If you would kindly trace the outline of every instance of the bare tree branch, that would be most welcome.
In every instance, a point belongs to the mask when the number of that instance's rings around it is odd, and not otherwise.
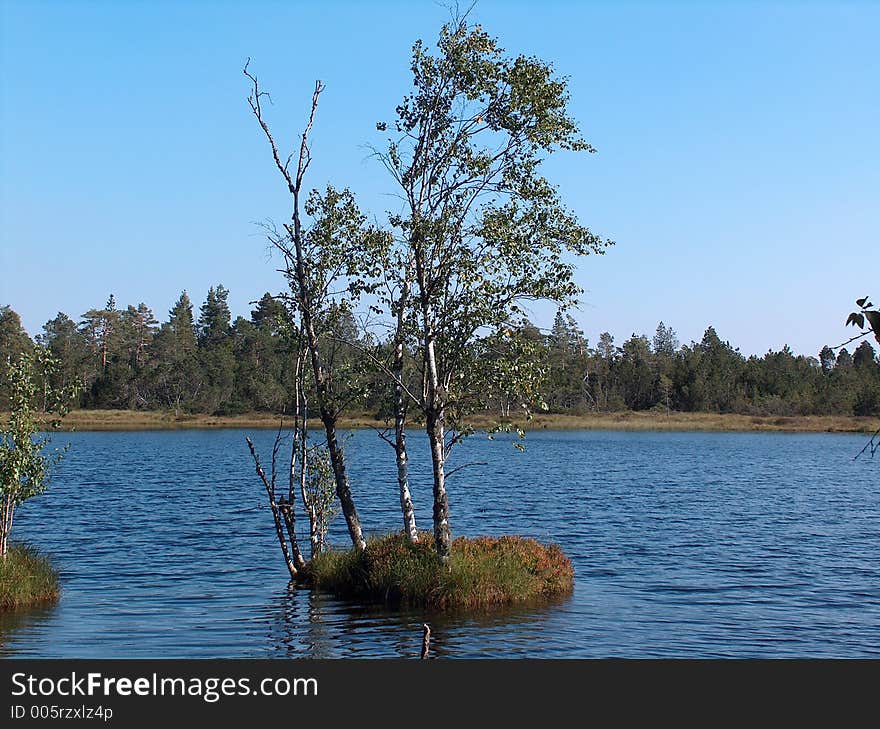
[[[488,465],[488,462],[470,462],[458,466],[450,470],[446,471],[446,477],[447,479],[454,474],[459,471],[465,468],[475,466],[483,466]]]
[[[329,338],[352,347],[368,357],[372,363],[381,369],[384,374],[391,378],[394,383],[400,386],[405,393],[415,405],[421,405],[420,401],[398,377],[387,366],[387,365],[366,348],[354,342],[337,337],[331,337]]]

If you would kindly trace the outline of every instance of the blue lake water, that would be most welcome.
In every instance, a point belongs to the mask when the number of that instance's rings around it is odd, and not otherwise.
[[[289,585],[262,486],[253,472],[242,430],[58,434],[54,442],[72,445],[48,492],[19,509],[13,538],[42,546],[61,570],[63,591],[57,606],[0,616],[0,655],[28,657],[406,657],[419,655],[422,621],[432,623],[434,654],[451,657],[880,657],[880,461],[852,458],[866,442],[864,436],[827,434],[540,431],[528,434],[526,453],[518,453],[507,439],[470,438],[454,455],[454,465],[470,461],[486,462],[456,473],[449,481],[453,534],[515,533],[560,543],[575,565],[576,583],[572,596],[545,608],[498,611],[475,617],[392,611],[344,602]],[[371,431],[357,431],[348,443],[354,495],[367,532],[382,532],[400,528],[393,451]],[[421,528],[430,529],[430,484],[426,440],[415,432],[410,437],[414,497]],[[274,433],[257,431],[254,437],[267,462]],[[341,516],[332,524],[331,541],[343,547],[347,541]]]

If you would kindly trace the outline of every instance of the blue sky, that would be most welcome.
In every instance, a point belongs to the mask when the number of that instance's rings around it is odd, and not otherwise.
[[[472,14],[506,49],[544,57],[571,79],[572,111],[598,155],[555,155],[546,168],[567,202],[593,230],[618,242],[605,256],[584,258],[576,276],[586,291],[576,317],[593,343],[607,329],[619,344],[633,332],[652,334],[660,319],[674,327],[683,343],[699,339],[708,323],[747,355],[789,345],[798,353],[813,354],[852,335],[842,324],[856,297],[880,293],[875,256],[880,225],[880,53],[880,3],[767,3],[503,2],[482,0]],[[315,78],[326,84],[315,128],[310,186],[349,185],[377,218],[393,204],[390,183],[380,166],[368,158],[366,144],[382,141],[374,122],[389,119],[409,84],[409,50],[416,37],[432,42],[448,12],[431,0],[403,2],[55,2],[0,0],[0,174],[0,304],[11,304],[33,335],[60,310],[74,317],[115,295],[120,304],[146,302],[162,320],[184,287],[198,305],[212,284],[226,285],[234,314],[248,314],[250,300],[284,287],[254,221],[286,218],[289,202],[247,105],[242,66],[247,56],[276,103],[268,111],[277,136],[289,145],[302,127]],[[550,325],[553,308],[534,306],[535,323]]]

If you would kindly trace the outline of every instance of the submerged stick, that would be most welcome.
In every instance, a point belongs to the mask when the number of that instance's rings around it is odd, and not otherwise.
[[[426,622],[423,625],[423,635],[421,652],[420,659],[427,659],[429,654],[430,642],[431,631],[429,626]]]

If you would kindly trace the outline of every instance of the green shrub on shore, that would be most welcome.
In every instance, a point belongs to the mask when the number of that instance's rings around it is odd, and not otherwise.
[[[0,610],[8,610],[52,601],[57,599],[59,593],[58,574],[46,558],[30,547],[19,545],[10,546],[5,558],[0,558]]]
[[[534,540],[517,536],[458,538],[453,543],[448,569],[442,567],[437,557],[431,533],[423,533],[419,543],[411,544],[402,532],[369,540],[366,550],[332,551],[319,556],[310,564],[310,576],[314,586],[340,596],[388,604],[426,607],[433,609],[478,608],[543,601],[569,593],[572,589],[574,572],[570,561],[556,544],[544,545]]]

